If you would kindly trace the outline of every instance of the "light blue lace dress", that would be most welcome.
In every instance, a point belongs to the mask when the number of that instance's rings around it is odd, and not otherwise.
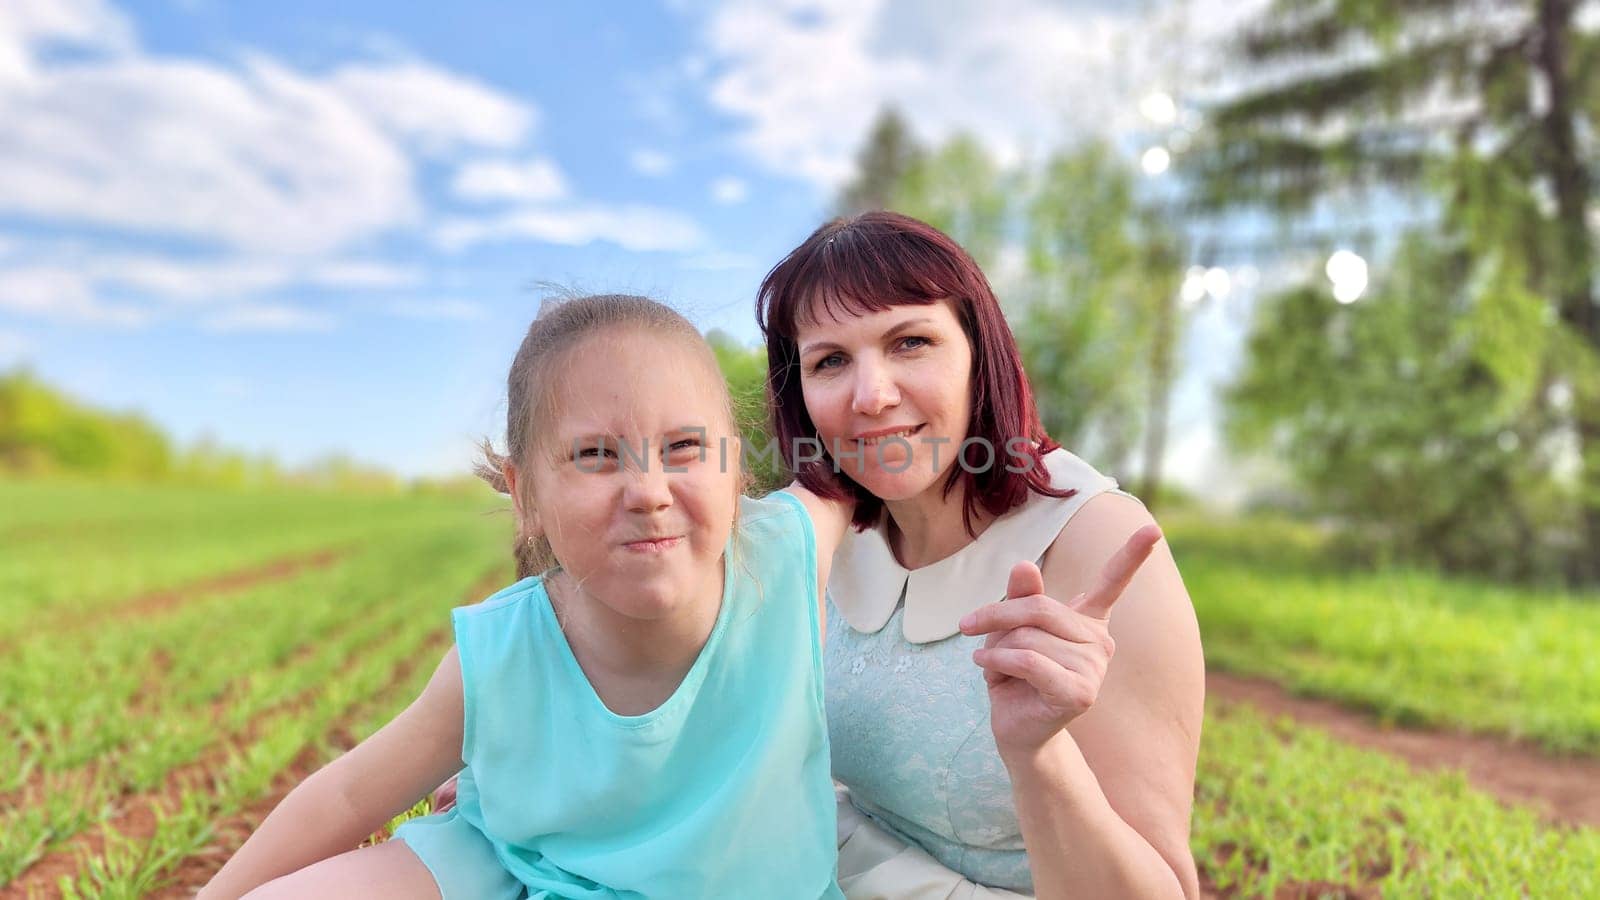
[[[1031,894],[1032,882],[1007,772],[999,756],[989,724],[986,685],[970,654],[984,638],[960,635],[957,624],[968,611],[1003,597],[1010,567],[1022,559],[1038,561],[1072,515],[1093,497],[1116,488],[1116,483],[1063,449],[1045,456],[1054,486],[1077,489],[1074,496],[1061,500],[1032,493],[1026,503],[992,523],[978,539],[945,559],[911,571],[898,564],[884,539],[883,524],[859,534],[851,530],[835,555],[828,588],[827,640],[824,656],[826,703],[835,780],[848,787],[852,805],[892,834],[921,847],[948,868],[977,883]]]

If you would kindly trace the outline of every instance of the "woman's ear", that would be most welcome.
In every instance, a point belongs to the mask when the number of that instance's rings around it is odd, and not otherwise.
[[[518,473],[514,464],[508,458],[503,465],[502,471],[508,491],[512,499],[518,523],[519,533],[529,537],[536,537],[542,535],[542,528],[536,508],[530,508],[524,501],[524,495],[520,487]]]

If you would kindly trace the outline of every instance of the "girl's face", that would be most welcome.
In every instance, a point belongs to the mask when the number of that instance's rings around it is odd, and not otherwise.
[[[842,471],[880,499],[897,500],[916,497],[940,481],[956,461],[956,453],[969,431],[973,349],[956,315],[952,300],[925,305],[898,305],[881,311],[830,318],[824,311],[819,322],[801,325],[797,333],[803,394],[807,410],[827,450]],[[836,441],[842,452],[834,456]],[[849,457],[859,449],[860,458]]]
[[[740,450],[714,379],[721,376],[677,343],[634,332],[613,332],[588,339],[567,353],[548,433],[535,436],[532,526],[545,534],[566,575],[581,592],[624,616],[644,620],[663,619],[696,603],[720,601],[721,559],[731,532],[737,498]]]

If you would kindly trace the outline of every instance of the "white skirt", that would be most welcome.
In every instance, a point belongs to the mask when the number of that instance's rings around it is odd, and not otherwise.
[[[1033,896],[978,884],[951,870],[925,851],[890,834],[856,809],[844,788],[837,788],[837,802],[839,853],[839,885],[847,900],[1024,900]]]

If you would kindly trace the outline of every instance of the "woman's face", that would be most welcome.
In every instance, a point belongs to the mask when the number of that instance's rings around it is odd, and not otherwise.
[[[824,311],[818,323],[802,324],[797,335],[804,402],[826,450],[839,470],[884,501],[913,498],[939,482],[956,460],[957,449],[968,434],[973,350],[949,299],[926,305],[898,305],[882,311],[831,317]]]

